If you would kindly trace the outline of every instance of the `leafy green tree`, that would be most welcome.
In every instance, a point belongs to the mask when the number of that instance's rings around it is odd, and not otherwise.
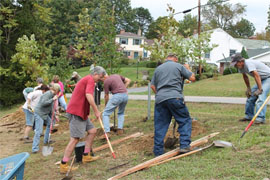
[[[91,11],[85,7],[79,15],[79,22],[76,26],[76,42],[75,46],[77,50],[77,56],[82,59],[82,64],[87,64],[87,62],[93,63],[97,65],[100,65],[106,68],[118,69],[116,68],[112,68],[117,66],[117,61],[119,58],[121,53],[118,51],[118,47],[115,43],[115,39],[116,33],[114,26],[114,17],[111,11],[107,8],[110,4],[104,0],[99,3],[98,7]]]
[[[242,18],[241,20],[234,25],[231,25],[229,29],[228,28],[229,35],[230,33],[233,37],[240,38],[248,38],[254,35],[255,30],[256,30],[252,22],[251,22],[246,19]]]
[[[153,19],[148,9],[141,7],[133,9],[135,18],[134,19],[136,23],[137,27],[137,31],[140,27],[142,34],[147,30],[149,25],[150,25],[153,20]],[[135,27],[136,29],[136,26]]]
[[[235,22],[245,11],[245,6],[239,3],[233,5],[229,3],[221,3],[224,1],[218,0],[209,0],[207,4],[209,5],[203,7],[202,12],[203,19],[204,23],[209,24],[213,28],[220,28],[226,31],[228,30],[231,25],[235,24]]]
[[[249,57],[244,47],[242,47],[241,54],[243,58],[248,59]]]
[[[209,41],[210,43],[210,33],[204,32],[199,36],[192,36],[188,39],[184,38],[185,37],[178,33],[179,29],[179,25],[173,17],[174,11],[173,7],[169,7],[170,15],[165,22],[164,20],[161,28],[167,31],[163,31],[161,35],[160,33],[158,39],[154,39],[154,44],[149,46],[150,45],[144,45],[143,47],[151,52],[151,60],[158,61],[162,61],[166,58],[169,53],[174,53],[178,56],[180,63],[184,63],[188,62],[194,66],[198,66],[199,67],[205,64],[206,60],[202,58],[202,54],[211,51],[214,46],[210,46]]]
[[[270,32],[270,6],[269,4],[268,17],[268,21],[267,19],[268,23],[268,24],[266,28],[266,31]]]
[[[198,23],[197,16],[193,16],[190,14],[186,14],[188,15],[185,15],[183,20],[179,21],[179,31],[184,37],[188,37],[192,35],[193,35],[194,31],[198,29]]]
[[[179,26],[179,22],[178,22],[173,18],[169,18],[166,16],[162,17],[159,17],[156,21],[152,22],[149,26],[148,31],[145,35],[148,39],[155,39],[153,38],[159,39],[163,33],[167,32],[168,31],[168,27],[167,25],[175,26]]]

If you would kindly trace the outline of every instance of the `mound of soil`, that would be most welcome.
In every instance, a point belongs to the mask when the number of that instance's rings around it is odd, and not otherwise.
[[[18,110],[13,113],[9,114],[5,116],[0,119],[0,132],[17,132],[15,133],[22,132],[24,130],[25,124],[25,115],[22,109],[23,108],[19,108]]]

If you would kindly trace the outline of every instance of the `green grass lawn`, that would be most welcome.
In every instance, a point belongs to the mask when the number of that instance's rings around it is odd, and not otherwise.
[[[245,97],[246,86],[244,82],[241,74],[233,74],[231,75],[219,76],[216,78],[211,78],[198,81],[195,82],[190,84],[185,84],[184,89],[184,95],[189,96],[207,96],[228,97]],[[249,77],[251,85],[251,86],[255,84],[254,78]],[[135,94],[142,94],[147,95],[147,92],[143,92],[139,93],[132,93]]]
[[[143,75],[142,76],[142,71],[147,70],[149,71],[150,77],[151,77],[154,71],[154,68],[139,67],[138,70],[138,80],[137,77],[137,68],[135,67],[122,67],[124,68],[120,68],[120,70],[119,74],[125,77],[127,77],[133,81],[140,80],[141,80]],[[77,69],[74,71],[77,71],[81,76],[82,77],[83,77],[89,74],[89,67],[84,67],[82,68]]]
[[[244,105],[217,104],[201,103],[187,103],[191,116],[197,119],[205,130],[203,133],[192,138],[194,140],[214,132],[221,132],[215,139],[233,142],[239,151],[235,151],[229,148],[217,148],[213,147],[202,152],[176,160],[135,173],[125,177],[123,179],[141,180],[145,179],[149,180],[156,179],[203,179],[207,180],[212,179],[235,179],[252,180],[257,179],[270,178],[269,172],[270,146],[269,140],[270,134],[270,128],[269,124],[270,116],[270,110],[267,111],[266,125],[253,125],[247,133],[245,137],[239,142],[239,137],[248,123],[237,122],[244,114]],[[125,127],[125,136],[137,132],[143,132],[146,136],[124,142],[118,145],[113,146],[117,158],[113,159],[109,150],[105,150],[95,153],[102,157],[98,161],[87,164],[74,164],[80,168],[72,173],[74,179],[78,180],[91,179],[99,180],[103,179],[107,179],[125,170],[150,159],[154,157],[151,153],[153,146],[153,113],[154,103],[152,103],[152,116],[151,120],[144,122],[143,120],[147,115],[147,102],[130,100],[126,108]],[[60,179],[65,176],[59,174],[59,167],[53,164],[61,159],[63,155],[64,149],[69,140],[68,120],[62,119],[58,128],[60,130],[51,136],[57,142],[53,144],[54,150],[52,155],[44,157],[40,153],[36,154],[31,154],[29,158],[26,162],[25,173],[25,179]],[[31,152],[31,144],[24,144],[18,140],[18,145],[12,151],[15,153],[26,151]],[[107,143],[106,142],[95,138],[94,147]],[[110,170],[109,169],[127,162],[129,163],[124,166]],[[120,138],[114,135],[111,140]],[[98,122],[94,122],[95,126],[99,127]],[[13,137],[10,133],[6,138]],[[173,130],[169,129],[170,133]]]

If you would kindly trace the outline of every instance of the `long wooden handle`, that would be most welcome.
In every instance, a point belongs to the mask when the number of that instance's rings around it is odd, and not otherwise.
[[[66,178],[68,176],[72,168],[74,162],[75,156],[76,155],[74,155],[70,166],[67,173],[66,174]]]
[[[108,144],[111,152],[114,159],[116,158],[114,151],[111,144],[106,132],[105,131],[101,118],[99,116],[99,121],[102,128],[104,132],[104,134],[106,138]]]

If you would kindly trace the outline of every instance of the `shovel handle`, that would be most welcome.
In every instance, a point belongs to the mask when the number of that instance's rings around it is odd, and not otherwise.
[[[76,155],[74,155],[70,166],[67,173],[66,174],[66,178],[68,176],[72,168],[74,162],[75,156]]]
[[[105,137],[109,146],[111,152],[114,159],[116,158],[115,154],[109,139],[106,132],[105,131],[101,118],[100,117],[98,118],[101,126],[104,132]]]

